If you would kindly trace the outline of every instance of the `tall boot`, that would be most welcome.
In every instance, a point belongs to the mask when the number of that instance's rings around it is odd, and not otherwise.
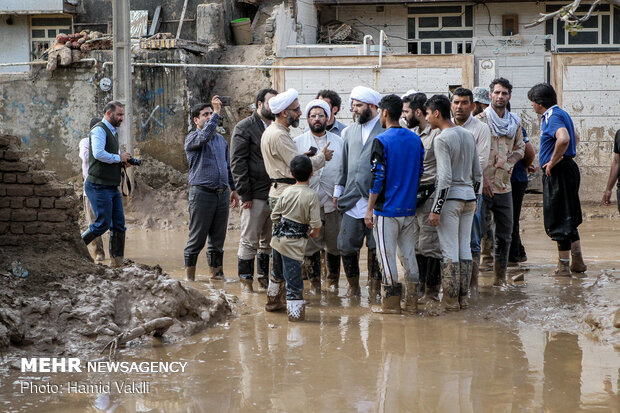
[[[377,313],[390,314],[401,314],[401,308],[400,303],[402,296],[402,283],[397,283],[392,285],[381,284],[381,306],[372,306],[372,311]]]
[[[496,262],[498,261],[494,262],[494,280],[493,285],[496,286],[505,286],[507,283],[507,278],[506,273],[507,269],[498,262]]]
[[[342,261],[346,277],[349,284],[349,287],[347,292],[347,296],[352,297],[360,297],[359,273],[359,269],[358,254],[352,254],[350,255],[342,255]]]
[[[441,259],[429,257],[424,257],[424,269],[425,273],[424,278],[425,279],[424,294],[418,301],[418,304],[424,305],[432,300],[439,301],[438,295],[441,282]]]
[[[223,252],[213,251],[209,251],[211,252],[207,252],[207,259],[209,267],[210,273],[210,278],[214,280],[224,280],[223,265]]]
[[[417,313],[418,309],[418,295],[421,288],[421,284],[413,282],[406,282],[405,310],[406,311],[413,314]]]
[[[584,261],[582,253],[579,249],[578,251],[571,251],[571,257],[570,270],[573,272],[582,273],[586,271],[587,271],[587,266]]]
[[[418,267],[419,273],[419,279],[418,297],[419,301],[424,296],[426,288],[426,275],[427,257],[420,254],[416,254],[416,259]]]
[[[240,279],[242,293],[253,293],[253,287],[254,259],[244,259],[238,258],[238,275]]]
[[[184,263],[186,278],[189,281],[195,281],[195,274],[196,270],[197,256],[192,256],[186,255],[184,258]]]
[[[555,276],[566,277],[570,277],[571,275],[569,260],[565,260],[559,259],[558,262],[557,267],[553,274]]]
[[[328,268],[326,280],[327,281],[326,288],[328,292],[334,293],[338,293],[338,286],[340,275],[340,255],[335,255],[328,253],[326,254],[327,270]]]
[[[367,262],[368,272],[368,278],[369,296],[372,301],[379,302],[381,294],[381,286],[382,276],[377,255],[376,254],[376,249],[369,249],[368,252]]]
[[[472,274],[473,264],[472,260],[461,260],[459,264],[460,269],[459,288],[459,303],[461,309],[467,309],[469,306],[469,292]]]
[[[480,260],[481,256],[480,252],[472,252],[472,270],[470,284],[470,293],[472,299],[478,299],[478,281],[480,265]]]
[[[258,291],[266,291],[268,287],[269,283],[269,266],[270,254],[258,253],[256,256],[256,263],[257,265],[256,272],[258,276]]]
[[[451,259],[446,262],[442,262],[441,271],[443,294],[442,302],[446,311],[458,311],[460,307],[458,300],[459,282],[457,275],[460,270],[459,267],[459,263],[453,263]]]
[[[311,292],[315,294],[319,294],[321,287],[320,279],[321,265],[321,256],[320,251],[316,251],[313,255],[304,257],[303,266],[306,270],[306,274],[311,285]]]
[[[90,229],[88,229],[82,233],[81,236],[82,239],[85,244],[85,245],[89,245],[93,240],[97,238],[97,234],[96,236]]]
[[[275,282],[270,279],[269,284],[267,291],[267,303],[265,307],[265,311],[273,312],[282,310],[286,307],[285,300],[285,296],[286,290],[284,281],[280,282]]]
[[[294,322],[305,321],[305,303],[303,299],[299,300],[287,300],[287,313],[289,321]],[[319,259],[320,257],[320,251],[319,253]]]
[[[481,250],[482,262],[486,264],[492,263],[494,259],[493,256],[494,252],[493,239],[484,236],[481,240]]]
[[[110,254],[110,268],[117,268],[122,266],[124,260],[125,238],[125,231],[110,231],[110,240],[109,244]]]

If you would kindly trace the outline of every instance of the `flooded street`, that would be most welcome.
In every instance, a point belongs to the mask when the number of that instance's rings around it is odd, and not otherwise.
[[[608,325],[620,303],[620,273],[618,257],[619,220],[603,218],[585,221],[579,229],[588,270],[586,278],[560,279],[544,275],[554,270],[557,257],[555,246],[545,235],[540,218],[522,221],[523,239],[529,261],[510,271],[509,276],[525,273],[525,281],[501,291],[491,287],[491,273],[481,274],[481,298],[468,310],[437,317],[371,314],[366,289],[361,299],[345,299],[346,279],[341,275],[339,295],[304,296],[308,304],[305,323],[289,323],[285,314],[264,312],[265,294],[241,295],[236,272],[239,231],[229,231],[225,249],[225,282],[208,283],[204,252],[198,263],[196,288],[216,287],[238,296],[237,317],[177,344],[165,344],[153,339],[154,348],[130,347],[119,351],[119,361],[187,361],[185,372],[148,374],[58,373],[22,373],[3,362],[0,366],[0,410],[10,412],[206,412],[259,411],[288,412],[516,412],[523,411],[574,412],[579,411],[620,412],[620,330]],[[184,231],[129,231],[126,256],[136,261],[152,265],[158,264],[175,278],[183,279],[183,250],[188,234]],[[149,382],[149,393],[120,393],[112,387],[111,394],[67,394],[67,381],[90,382]],[[64,392],[54,394],[20,391],[20,381],[31,379],[64,385]],[[364,272],[366,259],[364,255],[360,260]]]

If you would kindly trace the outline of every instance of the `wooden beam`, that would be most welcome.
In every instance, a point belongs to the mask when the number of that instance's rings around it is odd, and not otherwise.
[[[152,36],[158,32],[159,30],[160,25],[161,21],[161,12],[162,8],[161,6],[157,6],[155,10],[151,24],[151,25],[148,32],[148,36]]]
[[[179,39],[181,32],[186,11],[188,2],[188,0],[185,0],[184,3],[181,14],[177,32],[176,37],[176,39]]]

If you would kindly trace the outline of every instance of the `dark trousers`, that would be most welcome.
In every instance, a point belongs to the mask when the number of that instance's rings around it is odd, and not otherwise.
[[[190,217],[189,228],[189,238],[186,246],[184,250],[185,266],[195,266],[197,261],[198,256],[204,247],[208,237],[208,242],[207,253],[223,253],[223,248],[226,236],[228,221],[230,192],[227,188],[221,192],[210,192],[205,188],[200,186],[192,185],[189,192],[189,213]]]
[[[86,181],[84,185],[85,191],[95,213],[95,222],[88,227],[93,234],[99,236],[105,233],[109,229],[116,232],[124,232],[126,231],[122,200],[120,192],[116,186],[100,185]]]
[[[513,181],[511,183],[512,189],[513,211],[513,226],[509,256],[509,261],[516,262],[520,259],[526,258],[526,253],[520,237],[520,227],[519,223],[522,204],[527,186],[529,182],[521,182]]]
[[[346,214],[343,214],[339,233],[338,232],[337,244],[341,255],[350,255],[357,254],[363,245],[365,238],[366,240],[366,245],[369,250],[374,250],[376,246],[373,234],[373,230],[366,227],[363,219],[356,219]]]
[[[495,250],[495,262],[500,264],[502,268],[506,268],[508,259],[508,255],[512,236],[513,216],[513,205],[512,194],[509,192],[502,194],[496,194],[492,197],[483,196],[481,217],[486,217],[489,211],[493,214],[493,219],[495,227],[495,238],[494,242]],[[487,232],[488,223],[486,219],[482,219],[482,234]]]
[[[286,300],[299,300],[303,299],[302,261],[298,261],[283,255],[279,253],[276,249],[272,249],[272,266],[271,279],[276,282],[286,281]]]
[[[543,175],[543,208],[544,224],[547,235],[553,240],[557,242],[559,251],[565,251],[570,250],[570,243],[580,240],[577,228],[582,223],[582,214],[579,197],[580,177],[579,168],[572,158],[565,157],[552,168],[551,176]]]

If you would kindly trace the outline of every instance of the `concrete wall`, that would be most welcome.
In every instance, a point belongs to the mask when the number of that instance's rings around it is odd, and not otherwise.
[[[0,12],[27,12],[50,13],[62,13],[64,8],[64,0],[38,0],[34,1],[16,0],[3,0],[0,3]]]
[[[29,55],[30,47],[29,42],[30,36],[28,16],[22,15],[2,15],[0,18],[0,63],[7,63],[26,62],[30,60]],[[4,67],[0,68],[0,73],[7,73],[24,72],[29,70],[29,66],[13,66],[9,67]]]
[[[59,68],[51,74],[43,69],[37,69],[31,74],[0,75],[0,133],[17,136],[22,142],[23,147],[43,162],[47,168],[56,171],[62,179],[77,175],[80,170],[80,161],[77,155],[78,142],[88,135],[88,128],[91,117],[102,116],[103,105],[112,98],[112,91],[105,93],[99,87],[99,80],[104,77],[112,78],[112,67],[108,66],[102,71],[101,64],[98,72],[88,66],[81,68],[75,67]],[[184,140],[189,128],[189,107],[209,95],[215,78],[215,72],[194,69],[150,67],[134,67],[134,140],[138,149],[182,171],[186,170],[186,161],[183,146]],[[190,63],[214,63],[218,57],[214,54],[203,57],[198,57],[175,50],[149,53],[149,61],[186,61]],[[111,60],[110,52],[93,52],[102,61]]]

